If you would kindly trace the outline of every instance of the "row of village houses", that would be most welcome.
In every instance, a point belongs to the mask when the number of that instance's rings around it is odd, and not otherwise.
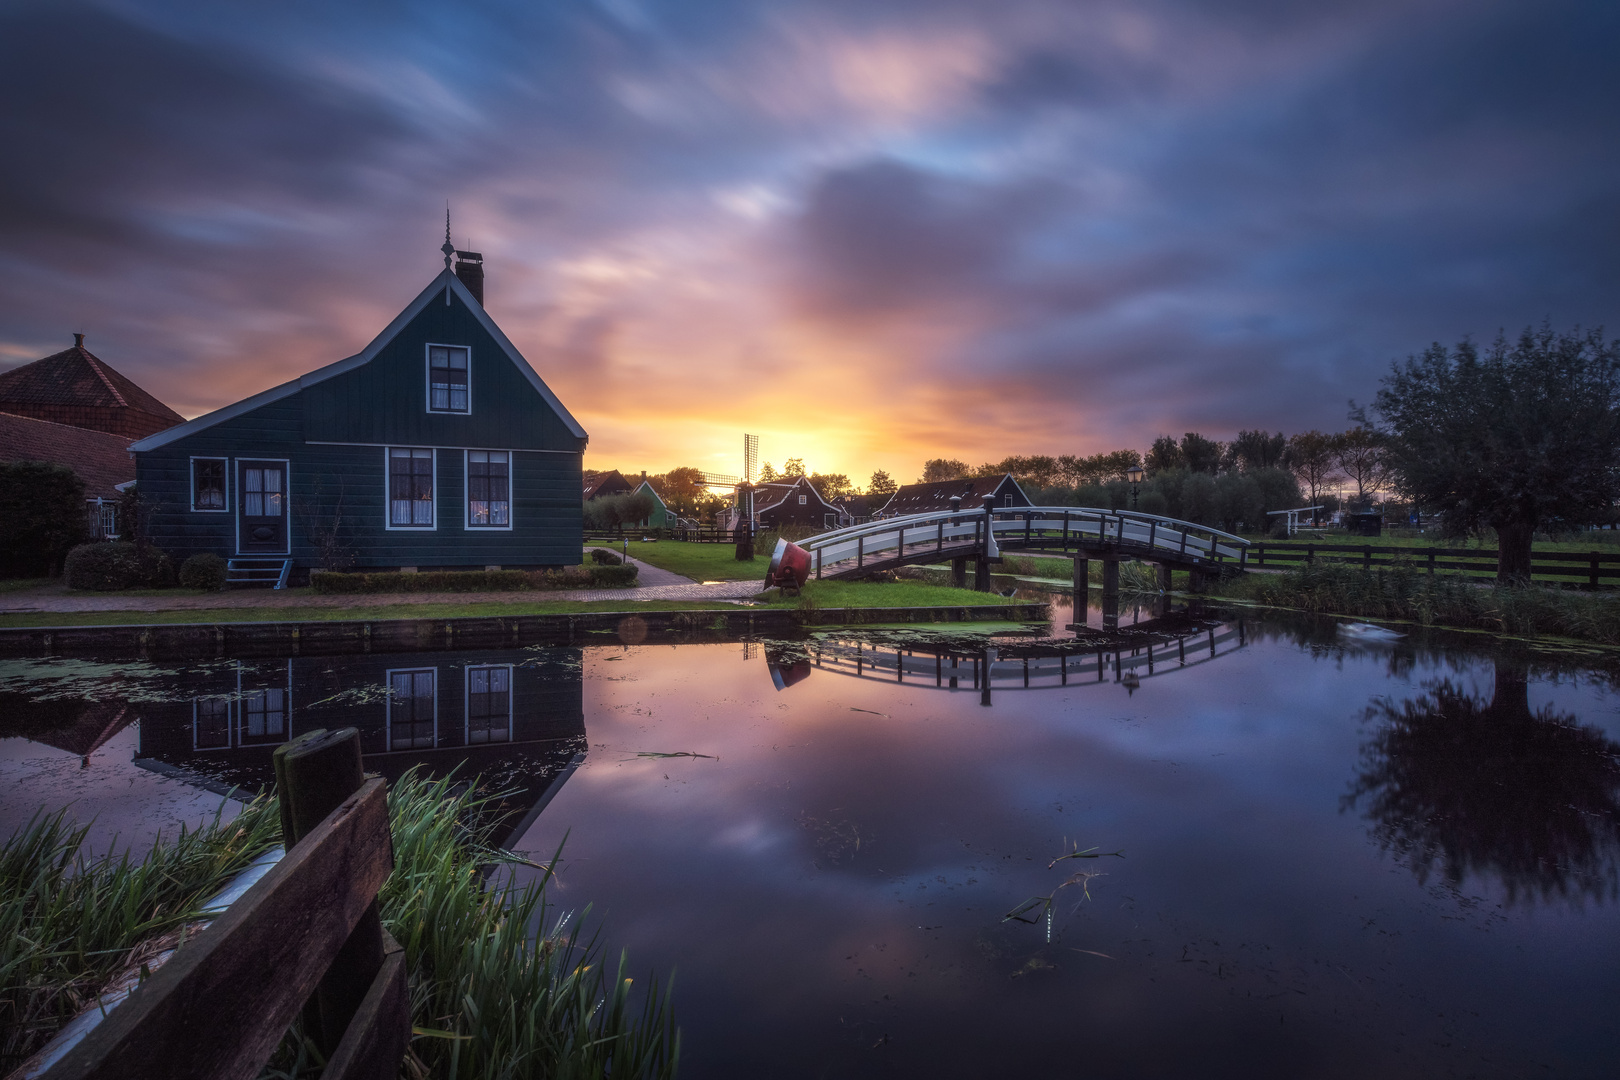
[[[582,462],[588,434],[484,310],[482,257],[445,243],[445,268],[361,351],[195,419],[185,419],[89,351],[78,333],[73,347],[0,374],[0,460],[33,460],[68,464],[83,478],[94,524],[103,535],[116,536],[121,528],[112,513],[123,490],[137,484],[145,536],[180,560],[197,551],[311,567],[338,533],[356,569],[528,568],[574,564],[580,558],[584,499],[636,489],[616,471],[585,481]],[[987,494],[999,505],[1030,505],[1010,475],[905,486],[876,512],[854,503],[826,501],[805,479],[755,486],[754,509],[759,526],[836,527],[862,518],[943,509],[954,494],[973,507]],[[660,508],[648,527],[674,524],[643,473],[642,484]]]
[[[759,529],[793,526],[816,529],[839,528],[877,519],[948,509],[954,496],[964,508],[979,508],[987,495],[997,507],[1030,506],[1031,502],[1011,474],[996,475],[905,485],[889,496],[853,495],[827,499],[803,476],[751,485],[754,520]],[[646,494],[653,500],[654,512],[637,524],[644,529],[676,528],[688,523],[677,517],[643,473],[635,485],[616,469],[593,475],[583,483],[584,501],[616,495]],[[720,527],[734,531],[743,521],[745,503],[734,492],[731,506]]]

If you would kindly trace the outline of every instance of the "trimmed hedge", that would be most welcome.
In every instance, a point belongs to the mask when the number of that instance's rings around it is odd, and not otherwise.
[[[185,588],[212,591],[219,591],[224,588],[227,580],[227,561],[220,556],[212,553],[198,553],[186,559],[179,571],[178,580],[181,587]]]
[[[69,588],[98,591],[112,591],[141,587],[148,588],[173,586],[175,578],[173,563],[167,554],[151,546],[119,541],[82,544],[70,550],[65,560],[64,579]]]
[[[619,555],[605,549],[597,548],[590,551],[589,556],[593,563],[601,565],[620,565],[624,562]]]
[[[317,571],[311,572],[311,585],[318,592],[326,594],[372,594],[395,593],[539,591],[590,588],[628,587],[635,585],[638,571],[634,565],[567,567],[556,571],[438,571],[403,573],[395,571],[348,573]]]
[[[83,482],[72,469],[62,465],[34,462],[0,462],[0,577],[35,577],[55,574],[70,549],[88,538],[87,507]]]

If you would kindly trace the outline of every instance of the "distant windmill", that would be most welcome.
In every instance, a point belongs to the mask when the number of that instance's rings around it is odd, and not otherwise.
[[[739,522],[753,522],[753,500],[752,491],[742,489],[753,484],[758,462],[759,448],[759,436],[744,433],[742,475],[738,476],[708,472],[702,472],[704,486],[733,489],[736,499],[734,506]]]

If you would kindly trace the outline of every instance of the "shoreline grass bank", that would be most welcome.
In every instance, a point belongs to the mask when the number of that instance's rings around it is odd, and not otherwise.
[[[1219,586],[1213,596],[1322,614],[1409,621],[1428,626],[1486,630],[1524,636],[1552,636],[1612,645],[1620,644],[1620,596],[1538,586],[1516,587],[1485,585],[1455,576],[1426,574],[1420,567],[1399,565],[1369,570],[1343,564],[1318,563],[1274,573],[1247,575]]]
[[[478,1080],[499,1077],[593,1077],[660,1078],[674,1076],[680,1042],[666,990],[653,983],[634,990],[623,953],[613,965],[600,937],[581,932],[590,909],[559,913],[546,899],[549,872],[489,842],[500,820],[487,812],[488,797],[409,774],[388,791],[395,867],[378,897],[384,925],[406,950],[415,1034],[404,1072]],[[279,809],[273,797],[254,800],[232,821],[218,815],[212,823],[155,846],[143,859],[81,860],[82,831],[58,813],[18,831],[0,849],[0,913],[6,932],[0,946],[0,1070],[5,1074],[37,1051],[109,982],[148,954],[142,945],[193,922],[201,905],[256,856],[280,843]],[[321,1070],[295,1022],[261,1077],[315,1077]],[[535,868],[539,877],[520,881],[523,868]]]

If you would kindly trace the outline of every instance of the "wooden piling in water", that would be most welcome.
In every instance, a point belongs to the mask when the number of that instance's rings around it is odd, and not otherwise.
[[[289,852],[344,801],[365,784],[358,730],[352,727],[331,731],[316,729],[276,748],[273,758],[285,843]],[[374,897],[346,941],[339,949],[304,1011],[306,1029],[325,1055],[333,1054],[384,963],[384,942],[378,904]]]

